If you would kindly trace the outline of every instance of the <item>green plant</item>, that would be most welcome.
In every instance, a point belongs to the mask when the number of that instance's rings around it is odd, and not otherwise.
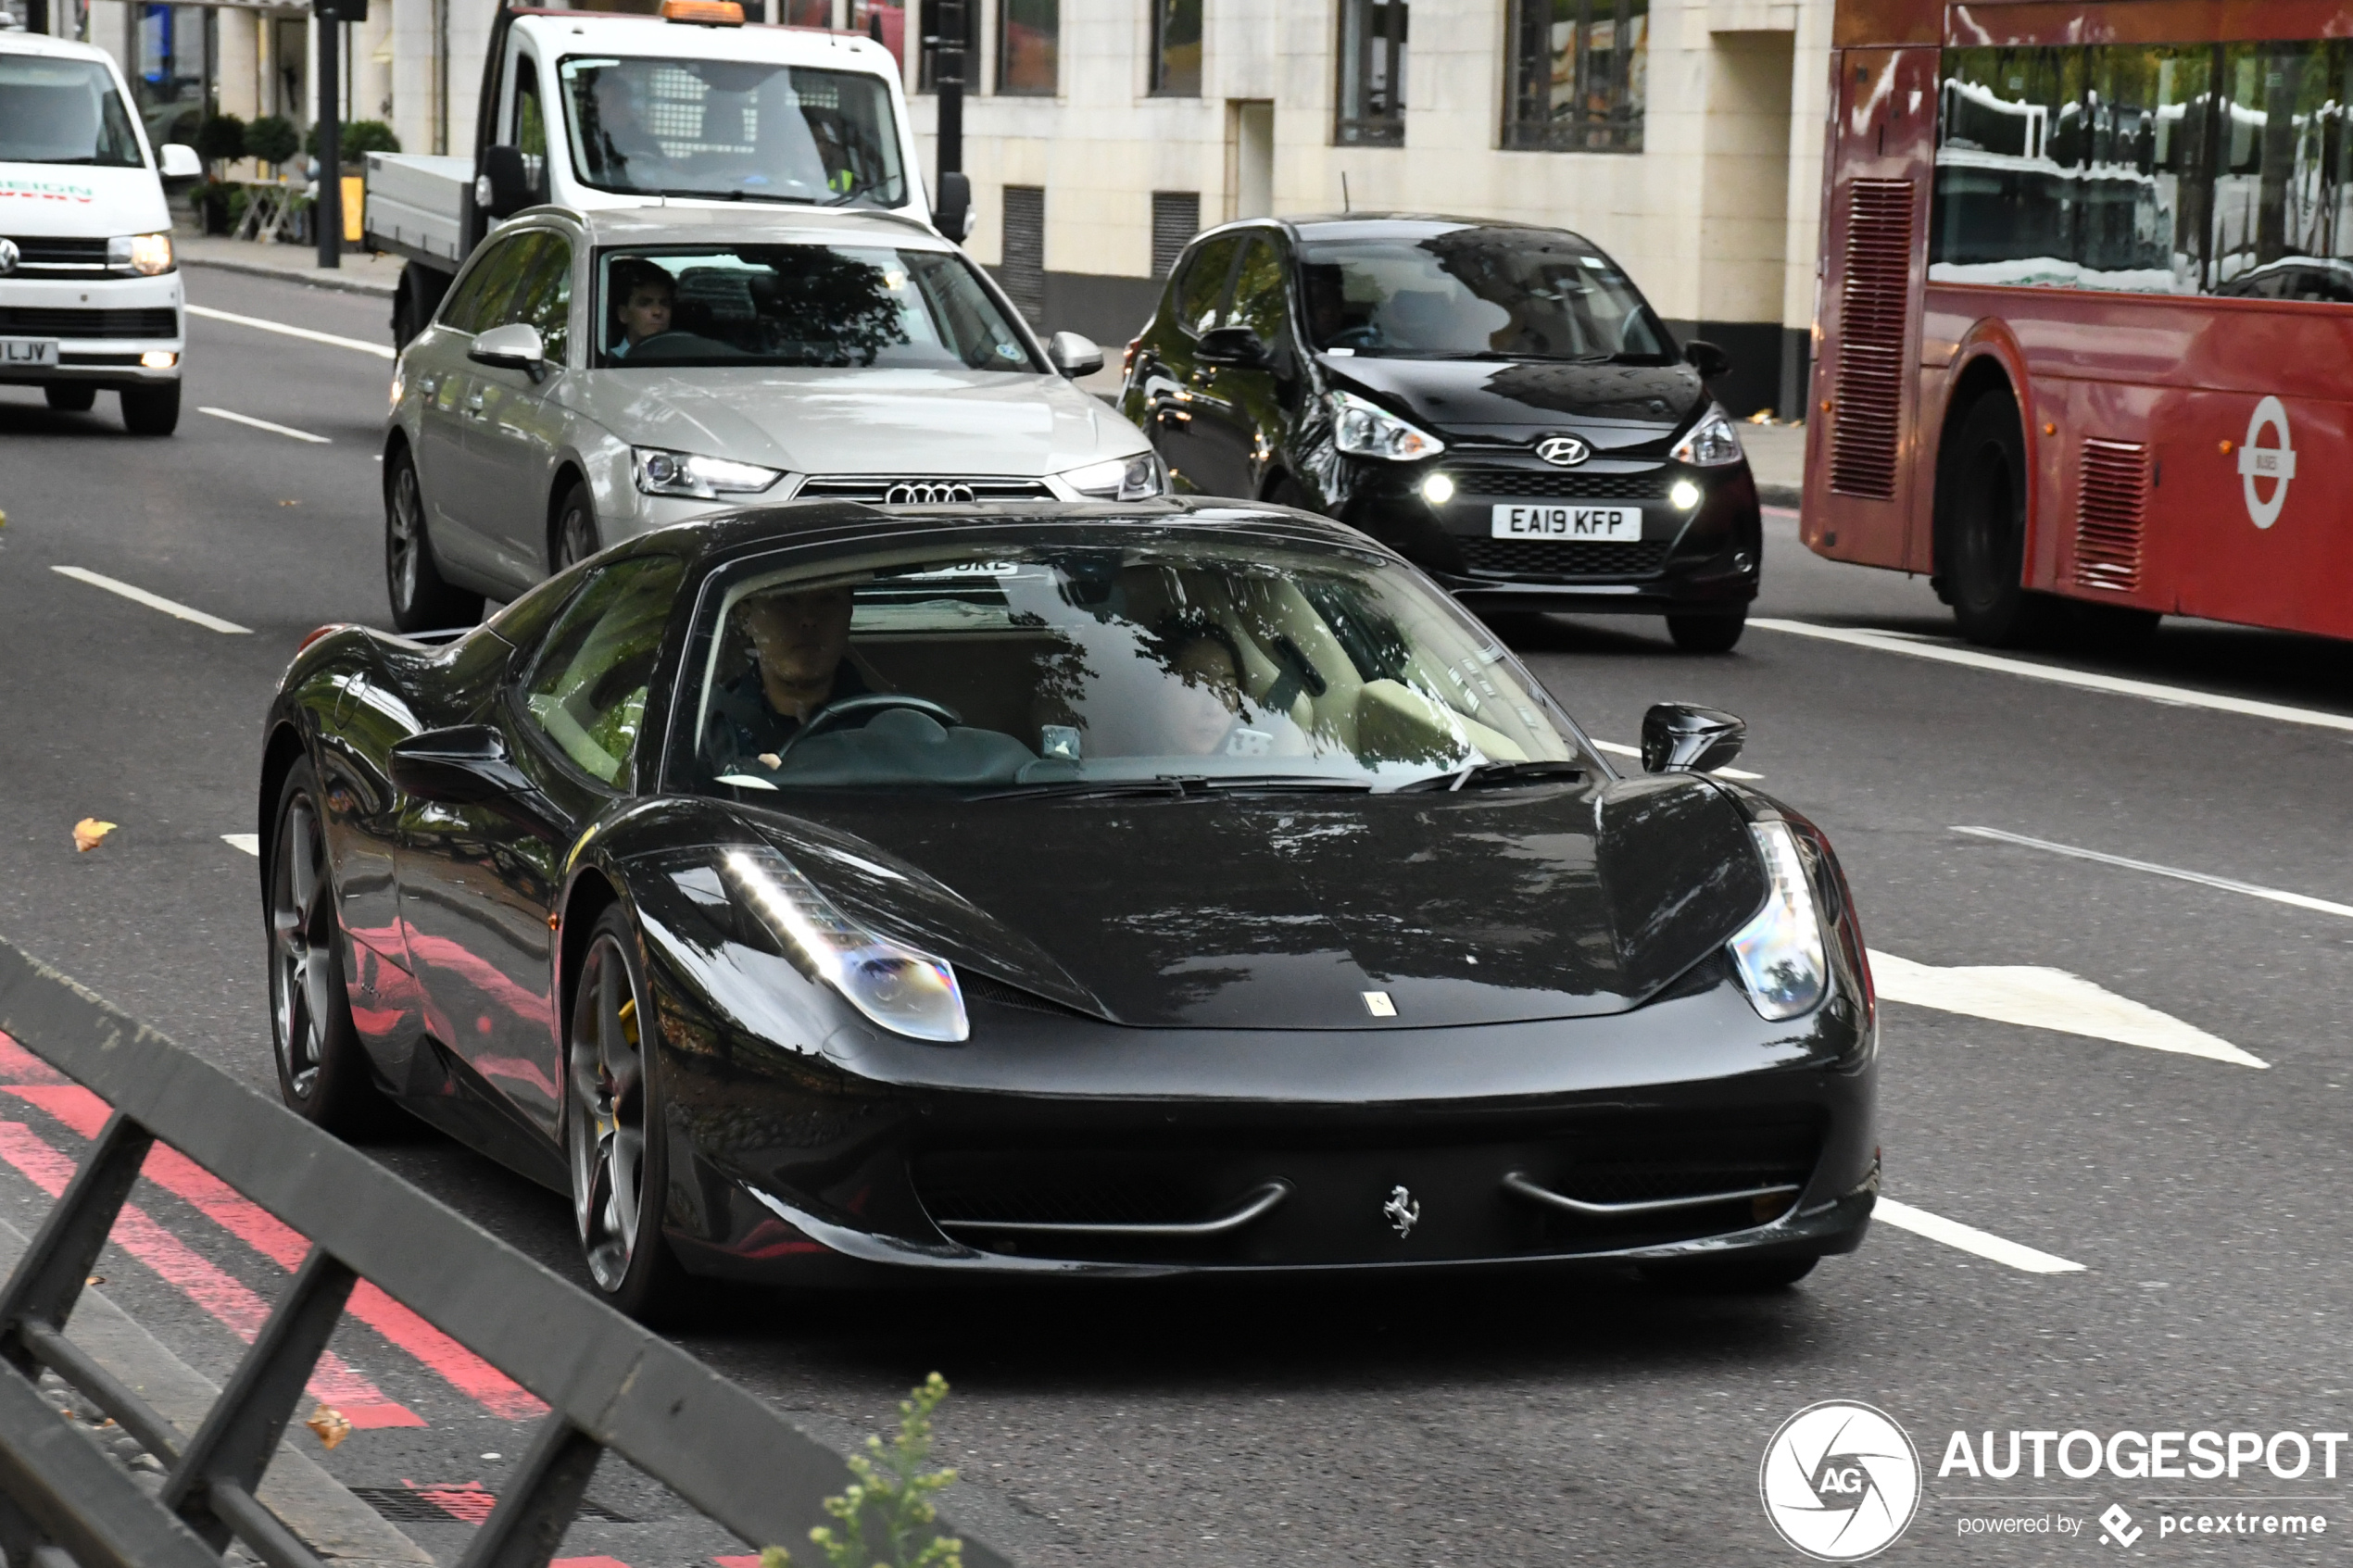
[[[358,164],[369,152],[397,153],[400,149],[398,141],[388,123],[376,119],[363,119],[346,122],[341,128],[338,140],[339,155],[344,163]],[[319,151],[319,128],[314,124],[305,136],[304,152],[317,157]]]
[[[244,144],[245,154],[263,163],[281,167],[296,155],[301,145],[301,138],[292,122],[283,117],[272,115],[257,118],[245,129]]]
[[[946,1382],[936,1371],[900,1404],[900,1433],[887,1449],[880,1436],[869,1436],[864,1453],[852,1456],[848,1462],[855,1482],[842,1494],[827,1499],[823,1506],[842,1526],[812,1528],[811,1539],[824,1554],[829,1568],[963,1568],[960,1540],[935,1535],[919,1549],[916,1543],[937,1518],[929,1497],[956,1480],[954,1469],[926,1470],[932,1441],[931,1415],[950,1390]],[[784,1547],[771,1546],[761,1553],[761,1568],[791,1568],[792,1559]]]
[[[245,122],[235,115],[219,114],[207,119],[197,129],[193,144],[199,157],[208,164],[217,165],[234,161],[246,156],[247,129]]]

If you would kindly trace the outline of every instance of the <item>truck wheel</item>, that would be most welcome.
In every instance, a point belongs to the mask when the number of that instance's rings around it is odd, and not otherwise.
[[[391,325],[396,349],[403,348],[427,328],[451,281],[451,275],[409,263],[405,265],[396,282]]]
[[[2005,392],[1982,395],[1966,414],[1942,463],[1936,523],[1939,560],[1958,629],[1969,641],[1993,646],[2017,646],[2045,633],[2051,620],[2051,600],[2022,586],[2029,477],[2018,408]]]
[[[169,436],[175,431],[179,420],[181,404],[181,384],[175,381],[158,384],[122,388],[119,395],[123,423],[130,433],[142,436]]]
[[[390,604],[396,629],[409,633],[474,624],[482,617],[484,596],[452,587],[441,576],[432,549],[419,481],[409,454],[404,449],[396,453],[387,464],[385,482],[385,557]]]
[[[90,410],[95,404],[97,388],[86,383],[52,383],[44,388],[48,408],[64,412],[82,412]]]

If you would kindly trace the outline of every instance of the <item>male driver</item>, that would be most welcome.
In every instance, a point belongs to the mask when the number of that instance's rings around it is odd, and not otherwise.
[[[613,358],[623,359],[643,342],[671,332],[677,284],[667,271],[652,262],[634,257],[615,262],[610,278],[610,291],[622,339],[610,350]]]
[[[754,655],[752,667],[721,688],[708,724],[707,749],[723,771],[754,760],[773,770],[780,753],[815,712],[832,701],[869,690],[847,657],[854,592],[847,584],[748,597],[736,611],[736,621],[750,638]]]

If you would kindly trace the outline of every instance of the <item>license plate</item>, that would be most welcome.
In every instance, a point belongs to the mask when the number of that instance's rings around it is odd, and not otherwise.
[[[1604,507],[1538,504],[1497,504],[1491,508],[1491,534],[1494,538],[1584,540],[1638,542],[1642,538],[1642,512],[1639,507]]]
[[[39,340],[17,338],[0,338],[0,368],[56,367],[58,363],[58,342],[55,340]]]

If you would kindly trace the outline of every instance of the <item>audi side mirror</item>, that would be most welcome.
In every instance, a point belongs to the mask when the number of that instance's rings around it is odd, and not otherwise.
[[[537,329],[526,323],[510,323],[485,330],[476,336],[468,351],[468,358],[474,362],[497,368],[522,370],[536,384],[548,371],[543,339]]]
[[[484,150],[481,170],[475,184],[475,207],[492,220],[502,220],[533,205],[539,198],[529,160],[517,146],[495,144]]]
[[[192,147],[180,144],[165,144],[157,149],[159,179],[168,182],[192,181],[203,178],[204,170],[201,159]]]
[[[492,725],[471,725],[424,732],[397,742],[389,749],[388,769],[394,786],[416,799],[447,804],[484,804],[535,792],[530,782],[510,759],[501,734]]]
[[[933,225],[943,236],[960,244],[969,235],[974,221],[969,177],[963,172],[951,170],[938,176],[938,196],[933,211]]]
[[[1056,370],[1067,378],[1076,379],[1095,373],[1103,368],[1105,361],[1102,350],[1090,339],[1075,332],[1062,331],[1052,334],[1048,345],[1048,357]]]
[[[1704,771],[1729,764],[1738,757],[1745,741],[1745,721],[1728,712],[1692,705],[1669,703],[1652,706],[1644,715],[1641,731],[1641,759],[1646,771],[1653,773]]]
[[[1725,375],[1731,366],[1729,357],[1720,346],[1704,340],[1692,340],[1684,345],[1683,355],[1684,361],[1696,370],[1705,381],[1712,381]]]
[[[1264,369],[1273,364],[1273,353],[1252,329],[1245,326],[1226,326],[1210,330],[1200,337],[1195,357],[1203,363],[1250,369]]]

